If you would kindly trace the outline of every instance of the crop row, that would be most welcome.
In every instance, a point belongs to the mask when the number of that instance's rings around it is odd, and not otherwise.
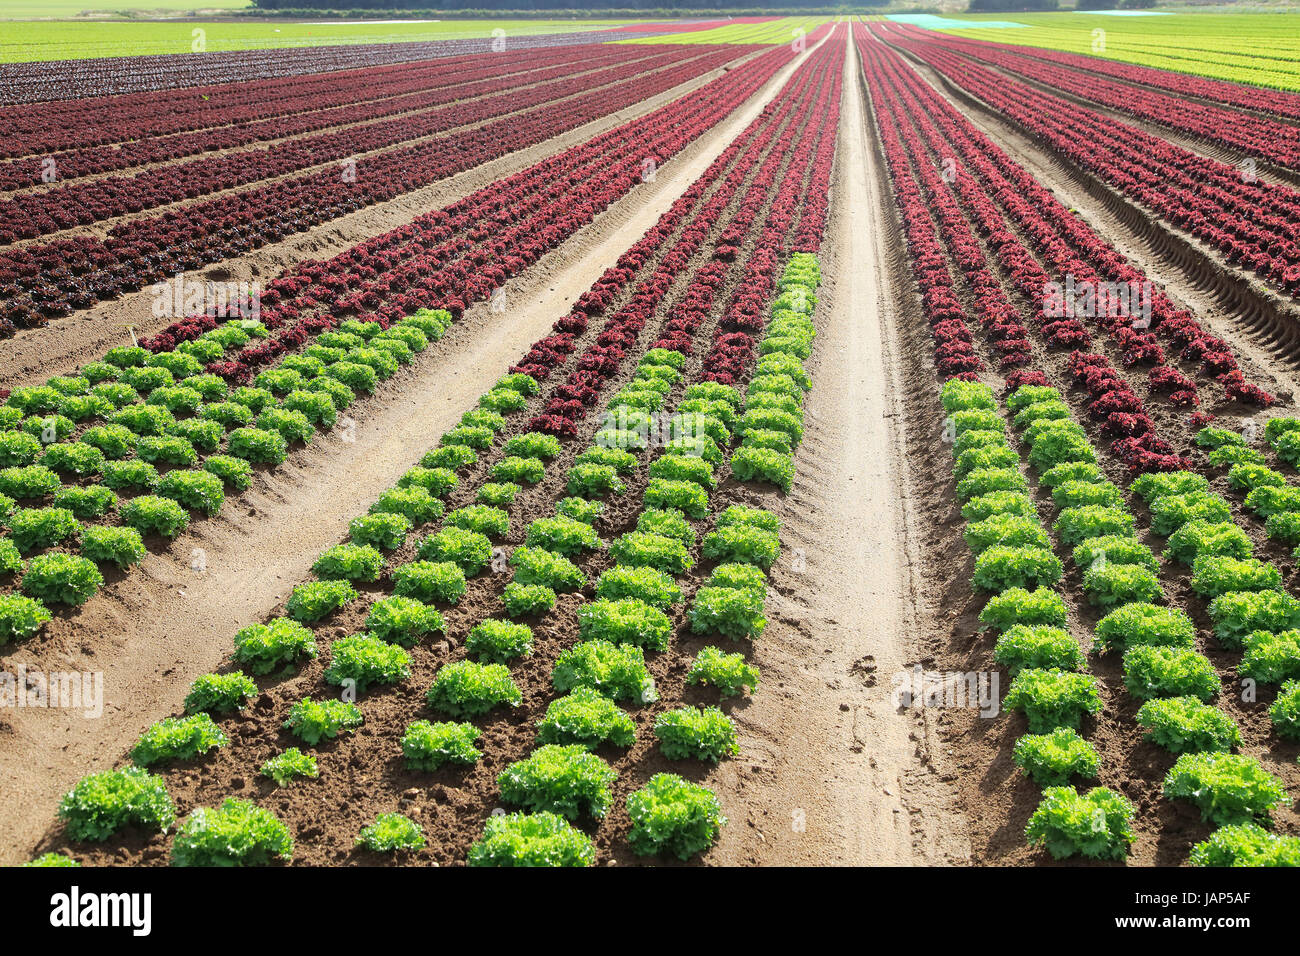
[[[261,298],[265,323],[278,331],[271,339],[252,348],[229,350],[207,367],[234,381],[248,380],[261,365],[300,347],[350,313],[391,321],[432,302],[444,305],[456,319],[473,300],[488,297],[511,277],[549,251],[647,176],[646,163],[662,164],[736,108],[786,60],[783,53],[773,59],[752,61],[686,98],[549,159],[410,224],[359,245],[328,261],[303,263],[270,283]],[[204,333],[215,321],[204,317],[182,320],[143,343],[153,350],[167,350]],[[608,303],[592,296],[580,306],[583,313],[600,312]]]
[[[480,54],[443,58],[423,63],[405,63],[329,73],[209,86],[194,90],[96,96],[5,109],[0,115],[0,132],[6,137],[2,153],[7,157],[54,155],[57,159],[63,151],[88,150],[88,156],[108,145],[152,141],[165,142],[171,135],[227,128],[240,129],[281,117],[319,112],[363,102],[377,102],[444,85],[447,80],[454,82],[482,79],[481,71],[494,69],[497,76],[562,65],[593,54],[591,47],[537,48],[506,55]],[[106,112],[116,119],[112,127],[102,125]]]
[[[961,234],[967,251],[957,257],[963,268],[983,269],[979,241],[948,192],[954,186],[971,218],[1023,299],[1026,314],[1051,347],[1082,348],[1092,344],[1092,334],[1083,319],[1106,336],[1126,366],[1145,367],[1149,392],[1165,396],[1177,408],[1199,405],[1196,382],[1171,365],[1162,338],[1182,361],[1199,363],[1196,373],[1215,377],[1229,399],[1267,407],[1275,399],[1243,377],[1230,344],[1208,333],[1189,311],[1178,309],[1134,266],[931,89],[924,85],[893,51],[864,39],[866,58],[878,84],[919,107],[910,113],[936,163],[948,166],[951,175],[925,172],[931,202],[939,205],[946,227]],[[1006,325],[1014,310],[991,277],[980,285],[982,323],[997,337],[1002,368],[1024,363],[1027,355],[1023,334],[1011,335]],[[1047,294],[1054,283],[1059,301],[1071,281],[1080,288],[1147,290],[1146,311],[1139,311],[1137,298],[1070,310]],[[1139,438],[1149,430],[1149,420],[1130,417],[1143,411],[1130,399],[1106,412],[1129,416],[1109,420],[1118,437]],[[1138,466],[1159,461],[1150,455],[1169,451],[1150,448],[1132,457]],[[1049,274],[1033,256],[1031,247],[1052,270]],[[907,132],[913,150],[921,149],[920,141]]]
[[[452,135],[441,145],[462,147],[453,152],[408,147],[360,161],[355,182],[342,181],[337,170],[290,179],[186,207],[184,211],[130,222],[108,240],[82,237],[12,250],[0,258],[0,292],[12,296],[0,309],[0,335],[14,324],[29,325],[184,271],[197,265],[235,255],[371,203],[380,202],[542,140],[668,88],[697,73],[698,61],[683,67],[632,80]],[[664,158],[645,153],[635,157],[639,176],[647,158],[659,162],[689,142],[714,123],[766,81],[792,54],[785,48],[768,53],[669,105],[560,155],[584,157],[597,145],[632,139],[650,126],[661,130],[675,122],[692,124],[673,131]],[[279,286],[271,286],[261,303],[271,307],[278,302]],[[556,192],[579,187],[577,183],[560,180],[549,185]],[[537,237],[533,245],[544,248],[547,240]],[[449,225],[433,232],[448,237]],[[412,224],[405,236],[410,240],[416,227]],[[499,228],[481,233],[487,239]],[[718,103],[732,104],[719,112]],[[393,242],[393,232],[381,238]]]
[[[1062,98],[1043,93],[931,43],[894,38],[896,42],[967,93],[976,96],[1060,154],[1219,251],[1230,262],[1252,272],[1290,294],[1300,293],[1300,249],[1294,237],[1293,224],[1300,215],[1300,191],[1247,176],[1237,167],[1196,154]]]
[[[1006,51],[1001,45],[965,40],[935,38],[932,33],[922,37],[928,42],[994,68],[1131,115],[1139,119],[1153,122],[1241,152],[1246,156],[1267,159],[1281,166],[1300,170],[1300,127],[1268,117],[1215,106],[1141,88],[1125,83],[1107,81],[1085,69],[1074,69]],[[904,27],[899,33],[910,39],[922,39],[921,32]]]
[[[1195,97],[1261,113],[1300,119],[1300,94],[1283,90],[1263,88],[1242,83],[1229,82],[1185,73],[1052,49],[1000,43],[1001,48],[1018,55],[1089,71],[1096,74],[1140,86],[1155,88],[1187,97]]]
[[[403,66],[409,63],[499,52],[493,37],[477,39],[286,48],[268,50],[151,55],[0,64],[0,105],[36,110],[66,101],[169,90],[181,90],[366,69],[387,65]],[[509,37],[509,51],[502,58],[536,48],[582,45],[628,39],[627,33],[605,31]]]
[[[265,147],[154,167],[126,177],[108,177],[56,186],[50,190],[20,194],[0,203],[0,214],[13,223],[13,236],[0,233],[0,241],[24,239],[145,211],[360,156],[413,140],[506,117],[632,78],[650,79],[660,70],[676,78],[690,60],[681,50],[671,50],[640,60],[602,57],[591,71],[582,62],[555,69],[553,77],[538,79],[527,74],[469,84],[449,104],[440,92],[423,97],[427,101],[391,119],[369,122],[370,106],[355,107],[352,120],[368,122],[302,137],[286,139]],[[706,56],[704,69],[711,69],[734,56],[734,50]],[[116,226],[109,235],[121,235],[124,227]],[[331,171],[341,183],[344,177],[336,170]]]
[[[114,145],[79,145],[64,151],[43,153],[0,165],[0,191],[42,184],[51,169],[60,184],[87,175],[175,160],[201,153],[233,149],[260,141],[277,140],[347,124],[360,123],[499,92],[517,85],[527,85],[600,68],[616,60],[615,54],[580,48],[558,51],[544,51],[518,57],[503,71],[501,63],[485,63],[486,58],[459,60],[404,73],[386,82],[343,84],[344,91],[326,95],[318,89],[285,102],[286,110],[266,119],[221,123],[230,116],[213,117],[217,126],[165,137],[147,130],[159,121],[152,110],[136,121],[115,112],[113,103],[101,108],[114,111],[114,129],[127,128]],[[111,193],[80,193],[84,202],[112,200]],[[19,141],[8,146],[10,155],[23,155],[29,149]],[[427,129],[428,134],[449,127],[444,119]],[[116,189],[139,179],[109,181]],[[277,174],[286,170],[282,161],[277,164]]]

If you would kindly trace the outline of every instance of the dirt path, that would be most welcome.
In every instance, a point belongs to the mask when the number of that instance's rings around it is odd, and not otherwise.
[[[763,684],[748,708],[736,711],[743,757],[725,765],[716,778],[720,791],[735,790],[729,807],[747,806],[746,819],[733,819],[711,860],[725,864],[808,865],[873,865],[965,862],[969,852],[942,783],[927,764],[924,725],[918,712],[895,709],[893,676],[912,664],[922,611],[916,598],[918,518],[909,505],[907,458],[902,445],[903,410],[892,300],[885,273],[887,258],[875,159],[867,138],[866,109],[855,51],[849,55],[828,244],[823,247],[823,287],[818,308],[821,327],[811,365],[813,380],[795,486],[781,510],[786,556],[772,574],[776,593],[769,596],[769,631],[755,646]]]
[[[660,170],[654,182],[640,185],[572,239],[506,287],[507,313],[494,315],[484,304],[476,307],[413,367],[384,385],[378,396],[348,410],[358,423],[344,442],[345,428],[321,437],[226,507],[217,519],[201,522],[166,553],[152,556],[69,619],[55,620],[41,637],[6,654],[3,667],[13,672],[21,663],[34,671],[102,671],[105,709],[99,719],[86,719],[79,710],[12,710],[0,718],[0,779],[6,780],[7,811],[0,820],[0,865],[23,861],[47,828],[59,795],[85,773],[114,765],[147,725],[178,710],[192,678],[214,668],[228,655],[234,630],[269,613],[306,574],[317,553],[345,537],[347,521],[419,459],[497,377],[670,206],[757,114],[801,62],[797,60],[782,70],[750,101]],[[196,549],[202,552],[205,572],[191,570]]]

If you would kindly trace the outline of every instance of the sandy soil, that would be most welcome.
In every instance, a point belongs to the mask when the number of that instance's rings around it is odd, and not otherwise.
[[[717,863],[782,865],[959,863],[969,856],[959,817],[928,760],[923,713],[895,708],[893,675],[912,665],[926,610],[918,606],[919,537],[924,534],[923,518],[912,509],[911,483],[927,476],[912,474],[901,438],[905,412],[898,380],[897,312],[885,273],[887,255],[874,153],[867,142],[866,105],[854,50],[848,60],[828,243],[823,246],[823,275],[831,278],[818,297],[822,323],[810,367],[813,380],[793,491],[775,507],[782,514],[785,556],[772,575],[776,593],[769,596],[770,631],[755,648],[764,686],[738,718],[743,758],[725,765],[718,775],[720,786],[737,790],[749,815],[728,829],[712,859]]]

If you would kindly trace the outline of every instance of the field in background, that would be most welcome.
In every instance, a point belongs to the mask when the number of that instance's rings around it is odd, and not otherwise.
[[[1181,13],[1146,15],[1118,15],[1111,14],[1005,14],[983,17],[954,15],[948,18],[955,21],[1012,21],[1027,25],[1023,28],[990,29],[987,25],[970,29],[942,28],[946,31],[977,39],[1018,44],[1096,55],[1120,61],[1287,90],[1300,90],[1300,14],[1294,12],[1213,14]],[[1104,50],[1094,50],[1094,30],[1104,30]]]
[[[635,21],[553,20],[458,20],[414,22],[225,22],[163,21],[141,22],[66,22],[30,21],[7,24],[0,39],[0,63],[191,52],[194,29],[203,29],[207,52],[390,42],[429,41],[489,37],[497,27],[517,36],[598,30]]]
[[[234,11],[251,7],[251,0],[160,0],[140,6],[133,5],[129,0],[84,0],[0,0],[0,19],[53,18],[68,18],[90,13],[100,16],[118,15],[124,13],[137,17],[157,17],[221,11]]]
[[[689,30],[679,33],[664,33],[652,38],[624,41],[630,43],[658,43],[662,42],[704,44],[721,43],[746,44],[785,43],[791,40],[797,28],[809,33],[832,18],[824,17],[781,17],[762,23],[744,23],[703,30]]]

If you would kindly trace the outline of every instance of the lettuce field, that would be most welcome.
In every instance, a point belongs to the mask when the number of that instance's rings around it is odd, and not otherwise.
[[[0,50],[0,773],[0,864],[40,866],[1300,866],[1300,260],[1300,104],[1283,14],[1104,16],[1081,13],[981,19],[924,15],[346,23],[212,22],[122,23],[93,40],[65,24],[28,22]]]

